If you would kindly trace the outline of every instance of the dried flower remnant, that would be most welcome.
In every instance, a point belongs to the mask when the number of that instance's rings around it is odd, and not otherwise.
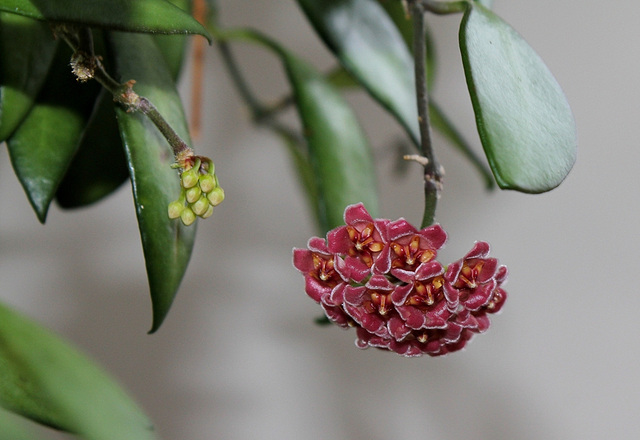
[[[403,219],[393,221],[372,218],[361,203],[347,207],[344,214],[345,224],[328,232],[326,240],[318,237],[311,238],[306,249],[293,249],[293,265],[305,276],[305,292],[322,306],[328,319],[344,328],[355,327],[357,332],[356,345],[361,348],[374,347],[395,352],[404,356],[439,356],[462,349],[474,334],[486,331],[491,323],[487,315],[500,311],[508,295],[502,287],[507,277],[507,269],[489,256],[489,244],[480,241],[461,259],[445,267],[437,260],[437,254],[446,241],[446,233],[438,224],[419,230]]]

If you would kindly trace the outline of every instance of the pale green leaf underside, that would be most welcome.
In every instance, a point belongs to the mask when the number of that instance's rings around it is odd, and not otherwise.
[[[542,60],[517,32],[489,10],[475,2],[464,15],[460,33],[460,44],[467,81],[475,113],[479,133],[484,149],[499,187],[531,193],[540,193],[554,188],[562,182],[575,163],[577,144],[574,119],[568,103],[559,85]]]

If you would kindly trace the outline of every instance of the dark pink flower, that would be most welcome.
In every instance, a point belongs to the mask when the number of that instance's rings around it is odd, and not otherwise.
[[[336,257],[328,251],[325,240],[313,236],[308,243],[308,249],[295,249],[293,260],[294,266],[305,275],[305,290],[308,295],[317,302],[320,302],[323,295],[328,295],[336,285],[343,283],[347,280],[340,274],[340,268],[345,266],[342,259]]]
[[[326,315],[331,321],[344,328],[355,327],[357,334],[356,345],[361,348],[374,347],[395,352],[404,356],[442,355],[462,349],[474,334],[486,331],[490,324],[488,314],[499,312],[508,296],[502,287],[507,277],[506,266],[498,266],[497,259],[489,257],[489,244],[478,241],[467,255],[445,268],[436,259],[438,251],[447,239],[446,234],[438,224],[418,230],[403,219],[392,221],[372,218],[362,204],[348,206],[345,212],[345,224],[327,233],[327,240],[315,237],[309,240],[307,249],[294,249],[294,266],[305,276],[305,289],[308,295],[322,306]]]
[[[467,310],[477,310],[486,304],[497,285],[495,277],[497,268],[497,259],[488,257],[490,248],[488,243],[479,241],[474,246],[463,258],[449,265],[445,277],[445,291],[456,307],[461,303]]]
[[[327,238],[329,250],[333,253],[350,256],[358,259],[364,263],[368,267],[372,267],[380,255],[384,259],[388,259],[389,248],[388,247],[387,230],[388,220],[374,219],[370,216],[362,203],[354,205],[351,205],[346,208],[344,216],[346,226],[341,226],[334,229],[327,234]]]
[[[391,268],[398,268],[408,270],[413,270],[422,263],[428,262],[436,258],[437,252],[444,244],[447,238],[445,231],[438,224],[419,230],[402,218],[389,223],[388,228],[388,236],[391,250],[389,263]]]

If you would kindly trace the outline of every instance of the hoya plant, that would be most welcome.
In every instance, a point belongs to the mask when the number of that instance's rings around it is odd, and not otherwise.
[[[479,238],[467,254],[445,265],[437,256],[448,235],[434,217],[445,179],[432,142],[432,130],[436,130],[478,170],[478,185],[533,194],[554,190],[568,174],[577,156],[573,115],[560,87],[539,56],[511,26],[491,10],[491,1],[377,0],[296,0],[301,10],[336,62],[331,71],[320,71],[315,63],[256,29],[226,27],[214,0],[0,0],[0,141],[6,144],[12,165],[38,220],[44,224],[52,202],[68,210],[97,203],[130,180],[146,266],[152,310],[151,334],[158,330],[169,312],[189,262],[198,222],[235,203],[232,196],[220,207],[226,197],[213,160],[195,152],[176,85],[189,43],[217,51],[253,121],[278,135],[291,156],[320,237],[312,237],[305,248],[293,249],[293,266],[304,276],[299,288],[322,307],[317,323],[355,329],[357,347],[371,347],[408,357],[439,356],[461,350],[473,336],[489,329],[490,319],[506,302],[507,268],[490,255],[489,244]],[[87,439],[155,439],[151,421],[104,371],[60,338],[11,308],[0,305],[0,406],[0,438],[32,438],[8,411]],[[403,156],[423,168],[423,177],[414,184],[424,187],[424,214],[420,224],[380,217],[373,160],[366,136],[344,95],[353,90],[363,90],[401,126],[413,151]],[[437,63],[425,19],[427,15],[459,15],[459,48],[473,110],[484,158],[461,136],[451,117],[429,96]],[[267,103],[245,78],[242,61],[232,51],[237,44],[255,45],[280,60],[290,90],[276,103]],[[293,126],[282,111],[295,107],[300,123]]]

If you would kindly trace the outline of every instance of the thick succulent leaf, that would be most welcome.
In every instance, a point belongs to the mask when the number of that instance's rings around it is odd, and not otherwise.
[[[211,40],[210,36],[204,27],[188,14],[167,0],[0,0],[0,10],[14,13],[41,20],[78,24],[93,27],[134,32],[174,34],[200,34]]]
[[[574,119],[568,103],[559,85],[542,60],[515,30],[489,10],[477,3],[472,3],[464,16],[460,31],[460,44],[465,72],[481,140],[496,180],[500,187],[531,193],[538,193],[550,190],[559,185],[569,172],[575,162],[577,146]]]
[[[318,33],[347,70],[365,87],[371,95],[395,116],[408,132],[415,144],[419,145],[419,131],[416,101],[413,61],[411,55],[396,26],[376,0],[297,0],[301,7]]]
[[[494,179],[491,173],[482,160],[478,157],[469,143],[468,143],[435,101],[430,100],[429,105],[429,111],[431,123],[434,129],[441,133],[460,153],[468,159],[484,180],[486,189],[490,189],[494,187]]]
[[[84,84],[78,83],[72,74],[68,62],[72,52],[65,46],[60,44],[53,64],[45,83],[31,111],[7,141],[10,157],[15,171],[40,221],[44,223],[52,199],[75,153],[84,128],[87,122],[99,90],[98,84],[93,82]]]
[[[5,140],[17,127],[30,110],[45,79],[56,50],[57,41],[54,39],[49,26],[45,23],[27,18],[18,15],[0,12],[0,142]]]
[[[0,406],[41,423],[79,434],[83,438],[94,440],[149,440],[154,438],[150,422],[135,403],[110,377],[91,361],[55,335],[5,306],[0,305]]]
[[[173,152],[166,140],[148,118],[138,113],[129,113],[118,107],[116,111],[120,131],[125,147],[133,189],[134,198],[150,287],[153,310],[153,321],[151,332],[156,331],[166,317],[186,269],[192,250],[195,234],[195,225],[186,227],[178,220],[169,220],[167,212],[168,204],[180,196],[179,174],[171,166],[174,162]],[[186,143],[190,143],[187,127],[181,103],[170,74],[162,55],[151,36],[147,35],[113,32],[109,37],[115,56],[115,66],[118,76],[124,79],[135,78],[135,91],[150,100]]]
[[[56,193],[56,199],[59,205],[65,208],[71,208],[83,206],[96,202],[116,190],[129,176],[126,158],[123,148],[115,115],[112,96],[103,90],[97,101],[94,111],[81,138],[79,148]]]

